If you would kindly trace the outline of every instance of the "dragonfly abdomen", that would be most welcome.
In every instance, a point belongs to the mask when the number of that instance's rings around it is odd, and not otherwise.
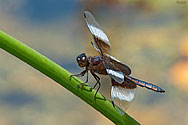
[[[153,84],[149,83],[148,83],[144,81],[139,80],[127,75],[125,75],[125,77],[132,81],[137,85],[141,86],[142,87],[146,87],[144,88],[150,89],[157,92],[161,92],[161,93],[166,91],[161,88]]]

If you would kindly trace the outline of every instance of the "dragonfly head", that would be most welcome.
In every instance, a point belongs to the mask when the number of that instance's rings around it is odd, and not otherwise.
[[[80,54],[77,58],[76,57],[77,62],[80,67],[85,67],[89,65],[88,58],[85,53]]]

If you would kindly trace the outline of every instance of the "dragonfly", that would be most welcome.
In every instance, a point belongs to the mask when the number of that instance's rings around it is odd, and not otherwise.
[[[117,99],[121,101],[131,102],[134,99],[135,91],[137,87],[138,86],[146,88],[152,90],[156,92],[163,93],[166,91],[156,85],[134,78],[130,76],[131,72],[131,69],[126,65],[111,55],[111,45],[109,40],[107,36],[101,28],[97,22],[92,14],[88,11],[84,11],[84,18],[89,29],[93,37],[94,41],[95,42],[91,42],[92,46],[98,51],[99,55],[100,56],[88,56],[84,53],[80,54],[76,59],[77,62],[80,67],[85,69],[80,73],[72,76],[76,76],[81,77],[85,75],[86,74],[87,75],[86,80],[87,81],[76,86],[77,88],[79,85],[83,85],[88,82],[88,73],[89,71],[94,78],[95,78],[96,82],[96,83],[93,88],[94,89],[98,84],[98,87],[94,96],[95,99],[97,93],[101,87],[100,78],[97,74],[110,76],[112,85],[111,88],[111,101],[113,105],[114,109],[115,108],[114,99]]]

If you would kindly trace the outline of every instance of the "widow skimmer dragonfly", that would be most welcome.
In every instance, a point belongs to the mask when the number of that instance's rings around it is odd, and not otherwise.
[[[100,55],[101,56],[93,56],[95,57],[88,56],[84,53],[80,54],[76,59],[79,66],[84,69],[81,73],[76,75],[71,75],[74,76],[83,76],[87,73],[86,82],[82,83],[76,86],[76,87],[82,84],[82,85],[88,82],[88,70],[91,73],[97,82],[94,86],[93,89],[95,88],[97,84],[99,85],[94,96],[95,99],[97,93],[98,92],[101,85],[100,80],[100,78],[95,74],[97,73],[103,75],[109,75],[111,79],[112,84],[111,91],[111,100],[114,107],[115,107],[114,102],[115,97],[118,100],[130,102],[134,99],[135,89],[139,86],[144,87],[153,91],[162,93],[166,91],[163,89],[153,84],[143,81],[137,79],[130,76],[131,72],[131,69],[126,65],[122,63],[118,60],[115,57],[111,56],[111,46],[110,42],[108,38],[104,32],[100,27],[91,13],[85,10],[84,14],[84,18],[89,29],[94,39],[94,44],[92,41],[91,43],[93,47],[97,50]]]

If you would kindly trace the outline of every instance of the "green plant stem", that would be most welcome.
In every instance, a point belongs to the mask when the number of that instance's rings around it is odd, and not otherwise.
[[[66,70],[38,52],[12,37],[0,30],[0,48],[17,57],[18,58],[31,66],[52,79],[70,91],[90,105],[94,108],[100,112],[114,123],[123,125],[123,124],[127,125],[134,124],[140,124],[132,118],[127,114],[116,107],[117,111],[114,109],[110,101],[104,97],[99,93],[97,94],[97,98],[95,102],[96,103],[93,103],[94,99],[94,95],[96,91],[91,88],[88,86],[79,87],[75,88],[74,87],[80,83],[82,83],[82,81],[76,77],[73,77],[71,80],[70,77],[71,73],[70,73]],[[117,112],[123,112],[123,115]]]

